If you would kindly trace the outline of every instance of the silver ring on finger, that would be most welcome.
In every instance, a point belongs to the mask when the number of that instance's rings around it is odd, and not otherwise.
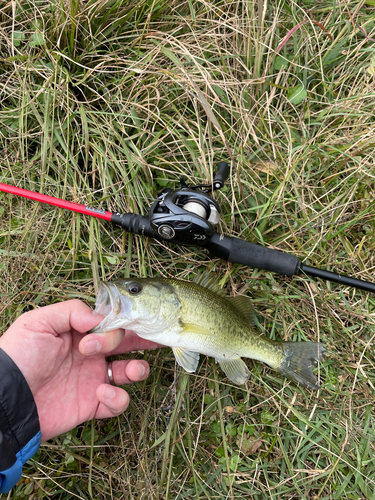
[[[112,366],[112,361],[108,361],[107,364],[107,369],[108,377],[110,384],[114,384],[114,380]]]

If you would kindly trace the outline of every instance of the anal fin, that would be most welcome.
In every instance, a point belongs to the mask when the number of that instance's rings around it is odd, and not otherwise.
[[[225,360],[217,360],[219,363],[222,369],[228,378],[233,382],[240,385],[245,383],[248,379],[250,373],[244,361],[239,357],[231,359]]]
[[[177,363],[182,367],[189,373],[195,372],[199,362],[200,355],[199,353],[190,351],[186,349],[177,347],[173,347],[173,352],[175,356]]]

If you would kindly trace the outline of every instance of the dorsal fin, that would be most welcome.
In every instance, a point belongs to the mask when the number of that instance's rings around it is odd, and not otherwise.
[[[194,283],[203,287],[215,293],[220,296],[225,297],[227,292],[225,288],[221,288],[220,284],[215,274],[205,271],[196,275],[193,280]]]
[[[226,300],[230,301],[231,304],[236,308],[238,312],[240,312],[243,317],[245,317],[248,322],[253,326],[257,323],[256,318],[255,311],[253,307],[249,298],[244,296],[238,296],[234,297],[227,297]]]

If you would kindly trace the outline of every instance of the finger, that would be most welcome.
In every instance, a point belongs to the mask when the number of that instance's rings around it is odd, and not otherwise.
[[[106,384],[102,384],[97,387],[96,393],[99,403],[95,416],[95,418],[108,418],[119,415],[124,412],[127,408],[129,404],[130,399],[128,393],[123,389]]]
[[[33,329],[37,328],[39,332],[45,332],[49,333],[53,332],[57,335],[73,329],[81,333],[85,333],[99,324],[103,320],[104,316],[96,313],[93,316],[93,310],[79,299],[74,299],[54,304],[49,305],[42,308],[27,312],[20,316],[16,321],[24,324],[23,326]]]
[[[142,360],[122,360],[118,361],[113,361],[112,366],[113,380],[116,385],[120,385],[132,383],[141,381],[146,379],[150,373],[150,369],[149,365],[146,361]]]
[[[111,352],[107,352],[107,355],[113,355],[122,354],[135,351],[153,349],[157,348],[164,347],[163,345],[153,342],[149,340],[143,339],[137,335],[134,331],[126,330],[125,336],[119,345]]]
[[[87,355],[91,355],[100,353],[104,354],[108,354],[113,352],[117,346],[121,343],[123,339],[125,334],[125,330],[121,329],[117,329],[106,333],[90,334],[82,338],[79,344],[79,349],[82,354]]]

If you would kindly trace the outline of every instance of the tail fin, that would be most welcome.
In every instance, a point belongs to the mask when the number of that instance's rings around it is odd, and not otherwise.
[[[319,389],[319,384],[313,372],[313,369],[324,356],[325,350],[322,344],[313,342],[283,342],[281,343],[285,356],[285,358],[277,370],[287,378],[304,386],[314,390]]]

